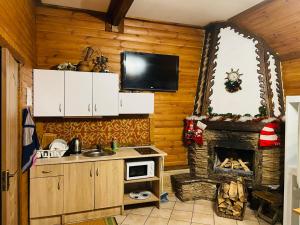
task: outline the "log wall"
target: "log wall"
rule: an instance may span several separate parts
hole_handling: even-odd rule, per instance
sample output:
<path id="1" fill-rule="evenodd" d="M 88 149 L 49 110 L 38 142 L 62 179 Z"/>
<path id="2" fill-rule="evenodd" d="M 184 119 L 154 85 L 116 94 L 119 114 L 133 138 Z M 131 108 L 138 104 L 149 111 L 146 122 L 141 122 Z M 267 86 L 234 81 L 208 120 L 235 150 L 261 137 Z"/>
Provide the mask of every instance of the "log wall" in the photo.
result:
<path id="1" fill-rule="evenodd" d="M 153 124 L 152 135 L 152 140 L 157 147 L 167 152 L 166 166 L 187 164 L 186 150 L 182 143 L 183 121 L 185 117 L 193 112 L 194 98 L 196 91 L 197 82 L 204 36 L 204 31 L 201 29 L 129 19 L 125 19 L 124 30 L 124 34 L 109 32 L 105 32 L 105 23 L 99 17 L 85 13 L 76 11 L 46 7 L 37 7 L 37 62 L 38 68 L 50 68 L 62 62 L 69 61 L 76 64 L 83 57 L 83 51 L 87 46 L 91 46 L 102 51 L 103 54 L 109 57 L 109 65 L 112 72 L 120 73 L 120 53 L 126 50 L 151 53 L 179 55 L 180 59 L 179 89 L 177 93 L 155 93 L 155 113 L 151 116 Z"/>

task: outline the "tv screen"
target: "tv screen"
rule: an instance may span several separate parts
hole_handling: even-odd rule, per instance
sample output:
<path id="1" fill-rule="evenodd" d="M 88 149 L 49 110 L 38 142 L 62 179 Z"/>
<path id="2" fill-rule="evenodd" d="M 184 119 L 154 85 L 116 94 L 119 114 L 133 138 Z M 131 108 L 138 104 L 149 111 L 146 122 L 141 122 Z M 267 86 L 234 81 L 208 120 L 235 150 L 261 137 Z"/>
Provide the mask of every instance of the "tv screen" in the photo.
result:
<path id="1" fill-rule="evenodd" d="M 122 77 L 122 81 L 121 85 L 123 90 L 142 90 L 165 91 L 174 91 L 178 90 L 178 78 L 179 56 L 169 55 L 152 54 L 133 52 L 123 52 L 121 62 Z"/>

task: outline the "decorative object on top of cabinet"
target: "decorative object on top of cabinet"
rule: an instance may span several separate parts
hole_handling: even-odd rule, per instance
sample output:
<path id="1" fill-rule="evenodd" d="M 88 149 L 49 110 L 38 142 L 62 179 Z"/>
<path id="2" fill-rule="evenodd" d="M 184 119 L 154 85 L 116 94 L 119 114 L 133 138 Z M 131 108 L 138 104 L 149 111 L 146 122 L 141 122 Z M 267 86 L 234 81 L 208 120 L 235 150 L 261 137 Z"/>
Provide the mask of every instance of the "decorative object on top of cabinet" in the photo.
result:
<path id="1" fill-rule="evenodd" d="M 96 57 L 95 61 L 95 65 L 93 69 L 93 72 L 109 72 L 107 62 L 108 64 L 108 58 L 104 56 L 103 57 L 102 53 L 100 57 Z"/>
<path id="2" fill-rule="evenodd" d="M 65 70 L 76 71 L 77 69 L 77 65 L 73 64 L 69 62 L 65 62 L 65 63 L 60 64 L 57 66 L 57 70 Z"/>
<path id="3" fill-rule="evenodd" d="M 78 65 L 78 70 L 80 71 L 87 72 L 91 72 L 93 70 L 94 66 L 93 59 L 92 61 L 92 56 L 94 52 L 94 51 L 91 47 L 87 47 L 85 51 L 86 51 L 85 55 L 84 60 L 79 62 Z"/>

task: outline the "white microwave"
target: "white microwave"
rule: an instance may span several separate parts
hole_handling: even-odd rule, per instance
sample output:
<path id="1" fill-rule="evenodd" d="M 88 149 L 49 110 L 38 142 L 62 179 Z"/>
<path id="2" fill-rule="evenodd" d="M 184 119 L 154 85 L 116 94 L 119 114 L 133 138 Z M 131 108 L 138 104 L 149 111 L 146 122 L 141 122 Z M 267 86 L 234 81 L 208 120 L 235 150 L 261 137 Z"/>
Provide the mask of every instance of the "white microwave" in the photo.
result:
<path id="1" fill-rule="evenodd" d="M 154 177 L 155 171 L 155 164 L 153 160 L 149 160 L 147 161 L 136 161 L 126 162 L 125 173 L 125 179 L 128 180 L 140 179 Z"/>

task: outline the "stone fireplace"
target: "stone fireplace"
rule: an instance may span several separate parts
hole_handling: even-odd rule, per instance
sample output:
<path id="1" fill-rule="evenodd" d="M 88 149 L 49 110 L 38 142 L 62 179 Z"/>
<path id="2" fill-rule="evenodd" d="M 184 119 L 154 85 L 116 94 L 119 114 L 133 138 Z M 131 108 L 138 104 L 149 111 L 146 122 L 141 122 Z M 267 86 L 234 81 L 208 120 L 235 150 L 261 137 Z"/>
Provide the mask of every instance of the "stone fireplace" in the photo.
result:
<path id="1" fill-rule="evenodd" d="M 216 121 L 214 122 L 207 122 L 208 128 L 204 133 L 204 144 L 201 146 L 194 144 L 189 147 L 188 152 L 188 156 L 191 174 L 193 176 L 207 178 L 218 181 L 229 179 L 230 180 L 239 176 L 244 177 L 248 184 L 252 186 L 267 185 L 279 185 L 281 182 L 283 167 L 283 153 L 282 148 L 275 148 L 263 149 L 258 146 L 259 140 L 259 133 L 264 124 L 263 123 L 247 124 L 232 122 L 230 127 L 224 127 L 224 123 L 231 123 Z M 220 168 L 220 164 L 227 158 L 236 161 L 241 160 L 250 171 L 246 171 L 242 168 L 237 169 L 231 168 Z"/>
<path id="2" fill-rule="evenodd" d="M 247 186 L 256 189 L 266 188 L 271 185 L 281 186 L 283 175 L 284 148 L 274 144 L 267 147 L 259 147 L 260 138 L 268 140 L 267 135 L 259 135 L 263 128 L 272 121 L 282 123 L 281 118 L 284 114 L 284 104 L 280 62 L 276 54 L 258 37 L 229 23 L 216 23 L 207 27 L 200 71 L 193 115 L 196 119 L 189 119 L 192 125 L 185 134 L 193 136 L 193 127 L 199 121 L 207 125 L 203 133 L 203 143 L 196 144 L 198 138 L 188 146 L 188 156 L 190 173 L 172 177 L 176 195 L 182 200 L 189 200 L 202 198 L 211 200 L 215 199 L 217 185 L 223 182 L 234 180 L 238 177 L 243 177 Z M 283 131 L 278 135 L 282 141 L 281 146 L 283 146 Z"/>

